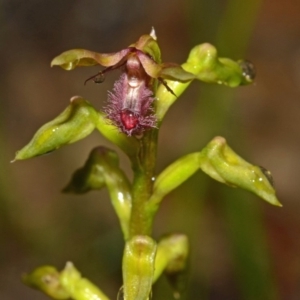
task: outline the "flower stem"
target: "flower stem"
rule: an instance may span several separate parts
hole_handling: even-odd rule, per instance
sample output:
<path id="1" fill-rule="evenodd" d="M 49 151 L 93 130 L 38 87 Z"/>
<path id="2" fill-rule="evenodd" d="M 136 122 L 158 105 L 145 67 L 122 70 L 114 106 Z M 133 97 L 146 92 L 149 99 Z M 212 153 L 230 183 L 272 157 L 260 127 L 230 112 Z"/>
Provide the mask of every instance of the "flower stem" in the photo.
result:
<path id="1" fill-rule="evenodd" d="M 144 134 L 144 135 L 140 141 L 140 146 L 136 164 L 133 167 L 134 175 L 132 191 L 132 207 L 130 225 L 130 236 L 141 235 L 150 235 L 152 230 L 153 216 L 152 214 L 147 213 L 146 204 L 150 197 L 151 196 L 153 187 L 157 152 L 158 129 L 152 129 Z"/>

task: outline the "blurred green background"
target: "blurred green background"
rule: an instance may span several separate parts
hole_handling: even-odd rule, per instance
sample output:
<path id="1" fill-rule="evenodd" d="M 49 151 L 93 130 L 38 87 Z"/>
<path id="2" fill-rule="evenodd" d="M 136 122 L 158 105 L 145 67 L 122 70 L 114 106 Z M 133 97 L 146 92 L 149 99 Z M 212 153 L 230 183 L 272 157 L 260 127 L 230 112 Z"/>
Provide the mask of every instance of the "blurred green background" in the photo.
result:
<path id="1" fill-rule="evenodd" d="M 296 0 L 228 0 L 176 0 L 172 1 L 112 0 L 63 0 L 1 0 L 0 5 L 0 77 L 0 300 L 20 299 L 43 300 L 45 296 L 22 285 L 20 275 L 40 265 L 52 264 L 61 269 L 68 260 L 72 260 L 82 273 L 101 287 L 114 300 L 121 285 L 121 263 L 123 243 L 117 220 L 105 190 L 80 196 L 60 194 L 60 190 L 66 185 L 73 171 L 82 165 L 93 147 L 100 145 L 112 146 L 96 132 L 82 141 L 40 158 L 10 164 L 15 152 L 26 144 L 39 127 L 59 114 L 68 104 L 70 98 L 75 95 L 82 95 L 100 109 L 119 72 L 110 73 L 101 85 L 83 85 L 84 80 L 98 71 L 98 67 L 77 69 L 71 72 L 49 67 L 52 58 L 63 51 L 74 48 L 85 48 L 100 52 L 115 52 L 136 41 L 139 36 L 150 31 L 151 26 L 155 26 L 164 61 L 183 63 L 193 45 L 205 42 L 215 43 L 221 55 L 235 59 L 246 58 L 255 63 L 258 75 L 254 85 L 235 89 L 195 82 L 168 113 L 161 129 L 157 168 L 158 172 L 178 157 L 201 148 L 217 135 L 224 136 L 232 148 L 247 160 L 271 170 L 283 208 L 273 207 L 246 192 L 222 186 L 199 173 L 165 199 L 156 219 L 154 233 L 156 238 L 168 232 L 184 232 L 190 237 L 191 253 L 186 299 L 212 300 L 223 299 L 300 300 L 300 209 L 299 192 L 300 164 L 299 160 L 300 144 L 299 130 L 300 120 L 300 2 Z M 172 299 L 172 291 L 163 277 L 154 287 L 153 299 Z M 121 154 L 123 167 L 130 173 L 128 160 Z"/>

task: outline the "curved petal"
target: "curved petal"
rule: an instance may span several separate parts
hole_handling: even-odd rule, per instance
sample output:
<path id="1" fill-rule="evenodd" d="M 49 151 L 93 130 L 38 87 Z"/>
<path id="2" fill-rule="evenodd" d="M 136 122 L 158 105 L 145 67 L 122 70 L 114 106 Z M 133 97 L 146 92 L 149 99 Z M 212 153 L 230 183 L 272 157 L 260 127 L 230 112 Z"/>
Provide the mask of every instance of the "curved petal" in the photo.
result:
<path id="1" fill-rule="evenodd" d="M 136 53 L 145 71 L 150 77 L 155 78 L 160 78 L 167 79 L 175 81 L 186 82 L 190 81 L 196 78 L 196 76 L 184 70 L 180 65 L 173 63 L 166 63 L 158 64 L 151 58 L 146 54 L 143 52 L 138 50 Z"/>
<path id="2" fill-rule="evenodd" d="M 163 67 L 159 74 L 159 77 L 170 80 L 182 82 L 188 82 L 196 78 L 196 76 L 195 75 L 184 70 L 180 65 L 171 63 L 165 63 L 160 65 Z"/>
<path id="3" fill-rule="evenodd" d="M 127 55 L 132 51 L 129 47 L 118 52 L 112 53 L 103 54 L 83 49 L 75 49 L 63 52 L 52 60 L 51 66 L 59 66 L 66 70 L 72 70 L 76 67 L 81 66 L 93 66 L 98 64 L 108 68 L 117 64 Z"/>
<path id="4" fill-rule="evenodd" d="M 161 65 L 158 64 L 151 58 L 146 54 L 143 52 L 139 50 L 137 50 L 136 54 L 140 61 L 145 71 L 150 77 L 154 78 L 158 78 L 160 73 L 162 69 Z"/>

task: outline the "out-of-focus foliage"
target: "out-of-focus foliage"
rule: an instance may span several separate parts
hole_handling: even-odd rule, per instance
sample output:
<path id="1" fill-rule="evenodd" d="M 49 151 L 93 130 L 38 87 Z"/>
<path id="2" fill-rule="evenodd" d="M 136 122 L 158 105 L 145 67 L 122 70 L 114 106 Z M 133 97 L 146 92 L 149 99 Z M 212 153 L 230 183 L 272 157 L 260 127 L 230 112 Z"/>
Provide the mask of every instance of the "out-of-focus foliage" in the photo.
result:
<path id="1" fill-rule="evenodd" d="M 231 1 L 179 1 L 172 5 L 167 1 L 160 1 L 158 7 L 151 2 L 131 1 L 116 2 L 48 1 L 42 2 L 7 0 L 2 4 L 1 19 L 1 72 L 3 77 L 1 81 L 0 201 L 1 209 L 0 228 L 1 248 L 0 252 L 1 278 L 0 298 L 7 299 L 29 298 L 36 300 L 46 298 L 25 288 L 20 282 L 20 273 L 46 262 L 61 267 L 68 258 L 74 262 L 86 276 L 106 287 L 108 295 L 113 295 L 120 285 L 122 248 L 116 220 L 105 192 L 95 192 L 83 197 L 60 195 L 59 191 L 64 185 L 74 168 L 82 166 L 91 148 L 106 142 L 93 134 L 81 142 L 35 161 L 9 164 L 16 150 L 29 140 L 36 128 L 64 109 L 71 95 L 78 94 L 91 101 L 94 106 L 100 108 L 112 83 L 109 75 L 101 85 L 83 85 L 84 80 L 97 71 L 75 71 L 71 74 L 48 68 L 50 60 L 62 50 L 81 46 L 96 51 L 112 52 L 155 25 L 165 61 L 184 61 L 187 50 L 199 43 L 206 42 L 216 44 L 219 54 L 237 59 L 247 57 L 255 63 L 258 73 L 256 86 L 242 88 L 237 95 L 227 94 L 222 86 L 209 88 L 203 83 L 200 89 L 193 87 L 190 93 L 172 107 L 162 127 L 158 171 L 183 154 L 201 149 L 213 136 L 223 135 L 238 153 L 248 151 L 247 157 L 271 169 L 285 208 L 278 210 L 266 205 L 255 208 L 244 198 L 246 194 L 229 188 L 221 189 L 218 183 L 201 188 L 202 175 L 191 180 L 176 192 L 169 195 L 156 219 L 155 235 L 179 229 L 187 234 L 192 242 L 191 275 L 188 298 L 202 295 L 202 299 L 259 299 L 261 288 L 269 288 L 270 284 L 259 270 L 267 269 L 282 299 L 299 298 L 298 285 L 299 276 L 298 259 L 300 246 L 297 231 L 299 224 L 298 180 L 299 126 L 299 74 L 297 67 L 299 63 L 298 39 L 299 31 L 299 1 L 265 2 L 251 25 L 251 39 L 242 22 L 253 12 L 240 9 L 236 17 L 230 19 L 235 29 L 228 30 L 223 17 L 225 12 L 232 11 Z M 249 39 L 248 55 L 232 54 L 225 43 L 232 45 L 238 35 Z M 265 234 L 261 235 L 260 228 L 248 226 L 236 227 L 240 223 L 248 224 L 248 217 L 260 215 Z M 162 281 L 157 281 L 157 299 L 168 299 L 172 293 Z M 225 222 L 222 204 L 233 202 L 241 216 L 228 214 Z M 268 256 L 256 256 L 250 265 L 248 258 L 250 246 L 254 255 L 265 249 Z M 240 242 L 233 255 L 229 237 L 238 238 Z M 216 40 L 226 29 L 228 33 L 221 37 L 223 51 Z M 225 113 L 227 125 L 217 126 Z M 256 288 L 244 287 L 243 277 Z M 244 228 L 253 239 L 245 241 Z M 233 268 L 233 257 L 241 259 Z M 127 166 L 127 161 L 121 156 L 121 164 Z"/>

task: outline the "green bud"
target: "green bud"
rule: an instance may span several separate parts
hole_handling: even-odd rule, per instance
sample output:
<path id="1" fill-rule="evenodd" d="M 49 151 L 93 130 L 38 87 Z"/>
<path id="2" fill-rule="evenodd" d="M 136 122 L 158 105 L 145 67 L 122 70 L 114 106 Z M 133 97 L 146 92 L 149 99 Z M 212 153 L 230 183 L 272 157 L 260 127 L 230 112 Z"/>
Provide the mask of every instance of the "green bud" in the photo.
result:
<path id="1" fill-rule="evenodd" d="M 199 57 L 201 64 L 201 69 L 197 76 L 198 79 L 205 82 L 210 83 L 224 84 L 230 87 L 238 87 L 236 86 L 252 83 L 255 74 L 253 65 L 249 62 L 244 61 L 240 61 L 236 62 L 228 58 L 219 58 L 216 48 L 210 44 L 206 43 L 198 46 L 197 53 Z M 251 75 L 250 72 L 250 64 L 251 66 Z"/>
<path id="2" fill-rule="evenodd" d="M 16 153 L 15 160 L 21 160 L 34 157 L 51 152 L 65 145 L 73 143 L 88 136 L 94 129 L 98 116 L 98 114 L 92 106 L 85 100 L 79 97 L 73 97 L 69 106 L 57 117 L 55 119 L 44 125 L 38 130 L 30 142 L 26 146 Z"/>
<path id="3" fill-rule="evenodd" d="M 61 272 L 60 276 L 60 280 L 61 284 L 64 288 L 69 293 L 71 298 L 75 300 L 109 300 L 109 298 L 95 285 L 85 278 L 81 277 L 81 275 L 71 262 L 67 262 L 65 269 Z"/>
<path id="4" fill-rule="evenodd" d="M 275 190 L 273 186 L 273 183 L 270 172 L 261 167 L 250 164 L 237 155 L 227 144 L 225 139 L 221 137 L 215 137 L 201 152 L 200 168 L 211 177 L 218 181 L 234 187 L 239 187 L 252 192 L 271 204 L 278 206 L 282 206 L 276 197 Z"/>
<path id="5" fill-rule="evenodd" d="M 162 238 L 159 242 L 157 247 L 157 251 L 155 261 L 155 271 L 153 279 L 154 283 L 164 271 L 168 273 L 174 273 L 182 271 L 186 268 L 187 259 L 189 251 L 189 247 L 188 240 L 187 236 L 183 234 L 172 234 Z"/>
<path id="6" fill-rule="evenodd" d="M 167 75 L 177 74 L 176 68 L 164 69 L 162 71 L 164 78 L 173 80 L 165 80 L 167 87 L 163 84 L 159 86 L 156 94 L 157 102 L 156 114 L 159 121 L 161 121 L 169 108 L 186 89 L 194 78 L 209 83 L 223 84 L 232 87 L 252 83 L 255 76 L 254 66 L 250 62 L 243 60 L 237 61 L 237 62 L 227 58 L 219 58 L 215 47 L 207 43 L 195 46 L 190 52 L 186 62 L 181 65 L 185 73 L 178 69 L 180 75 L 171 77 Z M 171 89 L 173 93 L 169 93 Z"/>
<path id="7" fill-rule="evenodd" d="M 171 284 L 174 291 L 174 298 L 179 299 L 182 292 L 186 287 L 186 271 L 187 259 L 189 251 L 189 247 L 188 240 L 187 236 L 182 234 L 173 234 L 165 237 L 160 240 L 157 247 L 157 251 L 155 261 L 155 270 L 153 280 L 154 283 L 164 271 L 168 279 Z"/>
<path id="8" fill-rule="evenodd" d="M 153 280 L 154 270 L 154 265 L 156 250 L 156 242 L 148 236 L 135 236 L 126 242 L 123 258 L 123 282 L 124 284 L 123 289 L 124 295 L 124 299 L 129 300 L 147 300 L 150 294 Z"/>
<path id="9" fill-rule="evenodd" d="M 102 147 L 97 147 L 92 150 L 84 166 L 75 172 L 71 180 L 71 181 L 63 191 L 65 192 L 78 193 L 84 193 L 93 189 L 100 189 L 105 185 L 108 189 L 112 203 L 120 221 L 125 239 L 128 239 L 129 229 L 129 223 L 131 211 L 131 186 L 125 174 L 119 167 L 119 159 L 117 154 L 115 151 Z"/>
<path id="10" fill-rule="evenodd" d="M 23 283 L 33 288 L 41 291 L 53 299 L 70 299 L 70 294 L 63 287 L 60 282 L 60 275 L 58 271 L 54 267 L 50 266 L 43 266 L 37 268 L 30 273 L 23 275 L 22 279 Z"/>
<path id="11" fill-rule="evenodd" d="M 111 173 L 115 168 L 118 168 L 119 163 L 119 159 L 117 153 L 104 147 L 99 146 L 93 149 L 83 167 L 75 171 L 72 177 L 70 182 L 63 190 L 63 192 L 68 193 L 74 193 L 78 194 L 85 193 L 91 190 L 97 190 L 102 188 L 105 184 L 105 172 Z M 107 165 L 109 169 L 107 171 Z"/>

